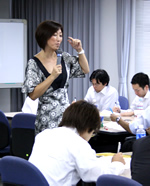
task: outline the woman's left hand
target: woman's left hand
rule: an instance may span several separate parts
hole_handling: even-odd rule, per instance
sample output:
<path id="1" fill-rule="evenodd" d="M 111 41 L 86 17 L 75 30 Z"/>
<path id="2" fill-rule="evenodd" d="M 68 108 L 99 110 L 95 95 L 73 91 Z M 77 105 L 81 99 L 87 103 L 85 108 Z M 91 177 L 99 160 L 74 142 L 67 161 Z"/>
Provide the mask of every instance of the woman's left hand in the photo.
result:
<path id="1" fill-rule="evenodd" d="M 68 41 L 73 48 L 78 52 L 82 51 L 82 45 L 80 40 L 78 39 L 73 39 L 72 37 L 68 37 Z"/>

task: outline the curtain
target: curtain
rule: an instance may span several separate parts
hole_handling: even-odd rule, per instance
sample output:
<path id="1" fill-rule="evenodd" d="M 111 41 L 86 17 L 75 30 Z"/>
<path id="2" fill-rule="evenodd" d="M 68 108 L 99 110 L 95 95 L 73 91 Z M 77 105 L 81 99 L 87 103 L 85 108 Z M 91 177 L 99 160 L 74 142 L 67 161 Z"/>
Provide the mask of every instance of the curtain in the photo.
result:
<path id="1" fill-rule="evenodd" d="M 42 0 L 44 1 L 38 0 L 12 0 L 11 7 L 11 18 L 18 19 L 27 19 L 28 32 L 27 49 L 28 54 L 27 59 L 31 58 L 41 50 L 37 45 L 35 39 L 35 31 L 38 24 L 43 21 L 48 19 L 53 20 L 59 22 L 63 25 L 64 29 L 64 34 L 61 49 L 73 55 L 76 55 L 76 51 L 72 49 L 72 47 L 68 44 L 67 40 L 68 36 L 80 39 L 82 42 L 83 48 L 89 62 L 90 69 L 90 73 L 86 75 L 86 77 L 82 79 L 80 78 L 70 80 L 68 91 L 69 99 L 71 103 L 76 96 L 77 100 L 83 99 L 85 95 L 90 84 L 89 77 L 93 70 L 100 68 L 100 56 L 99 52 L 100 44 L 100 40 L 99 36 L 100 30 L 100 0 Z"/>
<path id="2" fill-rule="evenodd" d="M 131 34 L 130 49 L 130 56 L 129 60 L 128 73 L 128 92 L 130 92 L 130 94 L 128 94 L 128 99 L 130 103 L 132 102 L 135 97 L 135 94 L 132 88 L 131 84 L 131 80 L 133 76 L 136 72 L 135 70 L 136 68 L 135 51 L 135 38 L 136 28 L 135 30 L 136 26 L 136 4 L 137 0 L 132 0 L 132 16 L 131 16 L 132 18 L 131 23 L 132 21 L 131 30 Z"/>
<path id="3" fill-rule="evenodd" d="M 124 96 L 128 99 L 127 84 L 128 68 L 130 52 L 130 46 L 131 28 L 131 24 L 132 16 L 131 18 L 132 8 L 132 0 L 117 0 L 117 46 L 118 60 L 118 64 L 119 84 L 118 91 L 120 96 Z"/>

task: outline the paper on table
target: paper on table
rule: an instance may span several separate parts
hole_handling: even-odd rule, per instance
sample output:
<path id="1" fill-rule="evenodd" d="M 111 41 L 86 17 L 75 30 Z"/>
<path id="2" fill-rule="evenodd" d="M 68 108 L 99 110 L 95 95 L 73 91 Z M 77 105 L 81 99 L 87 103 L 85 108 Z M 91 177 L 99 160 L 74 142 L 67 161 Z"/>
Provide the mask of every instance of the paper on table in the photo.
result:
<path id="1" fill-rule="evenodd" d="M 101 156 L 99 157 L 104 156 L 112 156 L 116 154 L 117 153 L 112 153 L 106 152 L 104 153 L 96 153 L 96 156 L 98 157 Z M 123 153 L 123 157 L 126 158 L 131 158 L 131 155 Z"/>
<path id="2" fill-rule="evenodd" d="M 129 157 L 124 157 L 125 163 L 125 167 L 124 172 L 120 175 L 126 177 L 131 178 L 131 173 L 130 168 L 131 158 Z M 104 162 L 105 160 L 106 164 L 106 165 L 110 163 L 112 159 L 112 156 L 114 155 L 109 155 L 111 156 L 104 156 L 99 158 L 100 160 L 100 161 Z M 97 153 L 100 154 L 102 153 Z"/>
<path id="3" fill-rule="evenodd" d="M 112 115 L 112 111 L 108 110 L 102 110 L 104 111 L 100 112 L 100 116 L 103 116 L 105 121 L 110 121 L 111 120 L 110 117 L 111 113 Z M 114 112 L 115 115 L 120 115 L 120 113 L 118 113 Z"/>
<path id="4" fill-rule="evenodd" d="M 127 131 L 115 122 L 109 121 L 111 122 L 104 123 L 103 126 L 106 127 L 108 128 L 106 129 L 115 129 L 116 132 L 120 132 Z"/>

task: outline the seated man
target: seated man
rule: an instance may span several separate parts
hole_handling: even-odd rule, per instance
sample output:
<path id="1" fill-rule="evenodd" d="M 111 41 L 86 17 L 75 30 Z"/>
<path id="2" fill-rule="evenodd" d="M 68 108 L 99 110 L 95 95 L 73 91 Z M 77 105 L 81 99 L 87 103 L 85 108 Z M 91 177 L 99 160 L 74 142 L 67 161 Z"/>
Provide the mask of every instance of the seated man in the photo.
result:
<path id="1" fill-rule="evenodd" d="M 149 134 L 150 120 L 150 106 L 146 108 L 139 117 L 137 117 L 134 121 L 130 122 L 127 122 L 123 120 L 120 116 L 113 114 L 110 115 L 111 120 L 114 121 L 115 121 L 124 128 L 124 129 L 133 134 L 136 134 L 136 131 L 141 124 L 143 125 L 145 130 L 149 130 L 148 131 Z"/>
<path id="2" fill-rule="evenodd" d="M 133 152 L 131 160 L 131 174 L 132 178 L 140 183 L 144 186 L 150 186 L 150 181 L 149 177 L 150 171 L 150 135 L 147 136 L 142 138 L 135 141 L 133 145 Z"/>
<path id="3" fill-rule="evenodd" d="M 99 175 L 106 174 L 115 174 L 117 175 L 122 173 L 125 167 L 124 165 L 125 163 L 121 153 L 115 154 L 112 159 L 112 162 L 108 163 L 107 157 L 96 158 L 96 153 L 91 147 L 88 142 L 94 132 L 100 129 L 100 120 L 99 113 L 98 109 L 94 105 L 87 102 L 83 100 L 81 100 L 72 104 L 67 108 L 63 114 L 62 120 L 58 127 L 54 129 L 46 129 L 40 133 L 36 136 L 35 141 L 31 155 L 29 161 L 35 165 L 43 174 L 47 180 L 50 185 L 55 185 L 59 186 L 68 185 L 66 186 L 76 185 L 80 179 L 86 182 L 96 182 Z"/>
<path id="4" fill-rule="evenodd" d="M 130 109 L 126 110 L 121 110 L 117 108 L 113 108 L 113 111 L 116 112 L 121 112 L 121 115 L 124 116 L 140 115 L 142 113 L 143 109 L 146 109 L 149 105 L 150 107 L 150 98 L 149 83 L 149 78 L 147 74 L 142 73 L 138 73 L 134 75 L 131 81 L 132 87 L 136 95 L 136 96 L 132 103 L 130 107 Z"/>
<path id="5" fill-rule="evenodd" d="M 109 87 L 109 83 L 110 79 L 108 74 L 105 70 L 99 69 L 94 71 L 93 72 L 90 77 L 90 81 L 92 84 L 92 85 L 88 90 L 86 95 L 84 99 L 89 102 L 94 104 L 95 105 L 96 105 L 99 110 L 99 111 L 108 110 L 112 109 L 115 105 L 116 102 L 118 105 L 118 93 L 116 89 L 114 87 L 110 86 Z"/>

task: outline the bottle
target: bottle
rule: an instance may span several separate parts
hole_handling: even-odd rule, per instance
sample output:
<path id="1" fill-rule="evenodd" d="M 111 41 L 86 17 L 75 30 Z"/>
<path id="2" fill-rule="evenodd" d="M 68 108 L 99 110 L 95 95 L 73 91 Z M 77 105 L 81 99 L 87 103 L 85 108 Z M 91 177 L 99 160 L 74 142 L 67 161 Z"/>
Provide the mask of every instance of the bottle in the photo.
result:
<path id="1" fill-rule="evenodd" d="M 138 139 L 146 136 L 146 131 L 144 129 L 143 125 L 139 125 L 139 127 L 136 132 L 136 139 Z"/>

